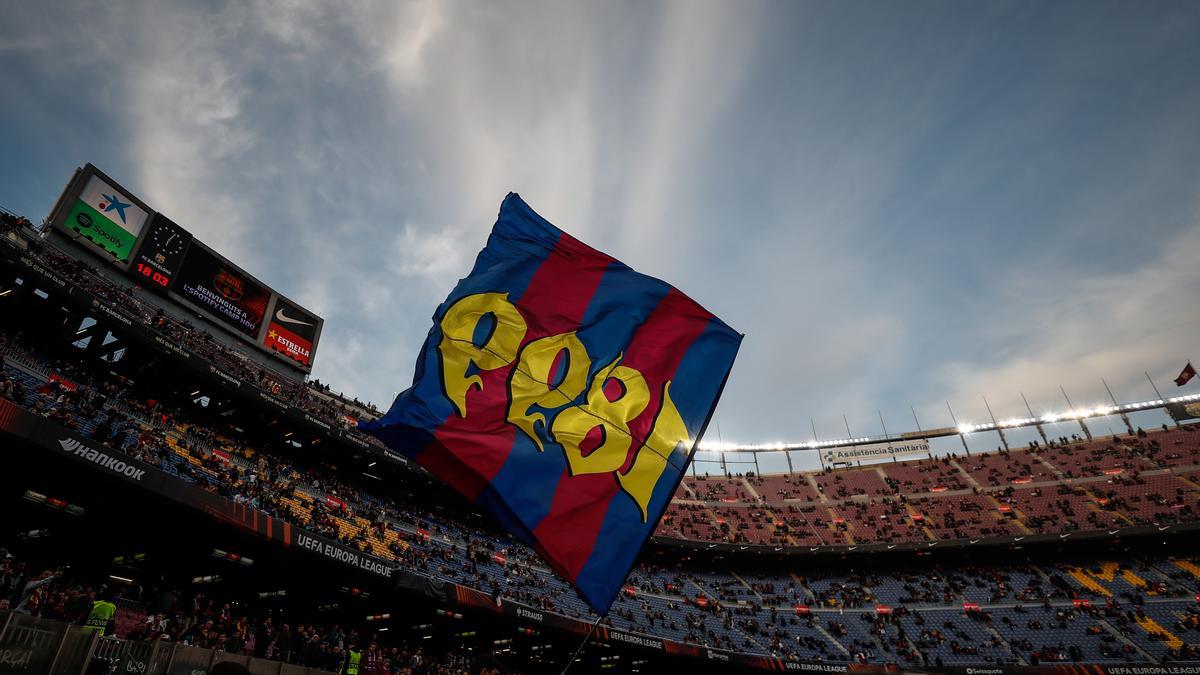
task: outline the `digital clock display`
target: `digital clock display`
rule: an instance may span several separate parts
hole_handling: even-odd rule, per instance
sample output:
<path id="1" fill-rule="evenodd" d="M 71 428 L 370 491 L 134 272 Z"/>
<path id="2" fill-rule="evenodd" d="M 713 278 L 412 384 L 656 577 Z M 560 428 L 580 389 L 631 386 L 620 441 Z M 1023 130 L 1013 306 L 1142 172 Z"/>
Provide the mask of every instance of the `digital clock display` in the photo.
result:
<path id="1" fill-rule="evenodd" d="M 171 277 L 142 262 L 136 262 L 133 268 L 134 273 L 143 277 L 150 283 L 166 288 L 170 285 Z"/>
<path id="2" fill-rule="evenodd" d="M 155 214 L 142 244 L 129 269 L 129 273 L 142 283 L 154 289 L 165 291 L 170 287 L 182 261 L 192 241 L 191 234 L 161 214 Z"/>

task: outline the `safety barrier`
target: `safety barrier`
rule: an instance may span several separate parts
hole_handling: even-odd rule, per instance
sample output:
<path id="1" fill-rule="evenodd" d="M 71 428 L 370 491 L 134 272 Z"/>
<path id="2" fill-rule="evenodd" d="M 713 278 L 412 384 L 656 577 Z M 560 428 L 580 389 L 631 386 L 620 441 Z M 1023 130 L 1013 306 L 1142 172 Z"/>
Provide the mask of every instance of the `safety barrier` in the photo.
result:
<path id="1" fill-rule="evenodd" d="M 95 646 L 96 638 L 93 634 L 83 631 L 81 627 L 13 612 L 0 612 L 0 672 L 16 675 L 77 675 L 83 672 Z"/>
<path id="2" fill-rule="evenodd" d="M 0 673 L 7 675 L 156 675 L 205 675 L 219 662 L 236 662 L 246 666 L 254 675 L 333 675 L 326 671 L 217 650 L 159 641 L 150 642 L 103 637 L 83 631 L 81 627 L 13 612 L 0 611 Z"/>

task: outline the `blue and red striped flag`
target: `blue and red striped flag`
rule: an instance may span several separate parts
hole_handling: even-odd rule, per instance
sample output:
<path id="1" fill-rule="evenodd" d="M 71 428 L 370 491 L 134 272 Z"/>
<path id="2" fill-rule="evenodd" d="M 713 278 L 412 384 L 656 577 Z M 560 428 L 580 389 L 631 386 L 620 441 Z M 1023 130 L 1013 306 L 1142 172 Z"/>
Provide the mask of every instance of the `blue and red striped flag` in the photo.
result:
<path id="1" fill-rule="evenodd" d="M 673 495 L 716 404 L 739 347 L 741 335 L 671 285 L 638 272 L 566 234 L 534 212 L 517 194 L 506 196 L 498 220 L 470 275 L 461 280 L 433 316 L 433 324 L 418 359 L 413 385 L 398 396 L 386 416 L 361 428 L 421 465 L 493 515 L 515 536 L 534 547 L 555 570 L 574 585 L 595 611 L 606 613 Z"/>

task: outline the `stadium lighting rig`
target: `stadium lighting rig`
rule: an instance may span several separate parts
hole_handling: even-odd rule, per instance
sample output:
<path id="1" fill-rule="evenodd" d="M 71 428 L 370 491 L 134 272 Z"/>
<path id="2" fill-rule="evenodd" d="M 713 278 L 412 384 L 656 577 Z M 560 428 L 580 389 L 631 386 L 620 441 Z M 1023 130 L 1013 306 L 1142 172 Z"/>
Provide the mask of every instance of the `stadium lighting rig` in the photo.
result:
<path id="1" fill-rule="evenodd" d="M 49 496 L 30 490 L 26 490 L 22 497 L 27 501 L 42 504 L 52 509 L 66 513 L 73 516 L 79 516 L 83 515 L 87 512 L 83 507 L 70 503 L 65 500 L 55 497 Z"/>
<path id="2" fill-rule="evenodd" d="M 214 548 L 211 553 L 211 557 L 226 560 L 244 566 L 253 566 L 254 560 L 237 553 Z"/>
<path id="3" fill-rule="evenodd" d="M 881 436 L 792 442 L 742 443 L 704 440 L 697 446 L 699 451 L 720 453 L 735 452 L 808 451 L 873 443 L 910 441 L 917 438 L 925 439 L 986 431 L 1020 428 L 1069 421 L 1076 421 L 1140 411 L 1159 409 L 1171 404 L 1200 402 L 1200 394 L 1183 395 L 1116 405 L 1102 405 L 1086 408 L 1077 408 L 1030 417 L 1015 417 L 981 423 L 960 423 L 956 426 L 929 430 L 922 432 L 911 432 Z"/>
<path id="4" fill-rule="evenodd" d="M 1101 405 L 1091 408 L 1078 408 L 1056 413 L 1051 413 L 1038 417 L 1012 418 L 993 423 L 970 424 L 966 423 L 958 424 L 957 431 L 962 434 L 1001 428 L 1012 428 L 1033 426 L 1039 424 L 1051 424 L 1063 421 L 1074 421 L 1161 408 L 1170 404 L 1200 401 L 1200 394 L 1190 394 L 1162 399 L 1153 399 L 1139 402 L 1117 405 Z"/>

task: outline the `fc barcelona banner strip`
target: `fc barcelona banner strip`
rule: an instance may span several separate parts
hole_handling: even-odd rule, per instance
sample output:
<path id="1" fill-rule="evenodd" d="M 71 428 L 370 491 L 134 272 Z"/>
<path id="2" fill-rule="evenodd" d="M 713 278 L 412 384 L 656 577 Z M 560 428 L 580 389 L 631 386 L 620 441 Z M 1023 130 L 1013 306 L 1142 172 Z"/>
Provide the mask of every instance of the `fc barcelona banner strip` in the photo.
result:
<path id="1" fill-rule="evenodd" d="M 386 416 L 361 428 L 417 462 L 495 516 L 505 528 L 536 549 L 559 574 L 571 581 L 596 611 L 606 612 L 678 485 L 717 402 L 740 345 L 741 335 L 673 286 L 641 273 L 569 236 L 538 215 L 514 193 L 505 198 L 491 236 L 472 269 L 435 311 L 432 328 L 419 355 L 412 387 L 400 394 Z"/>

